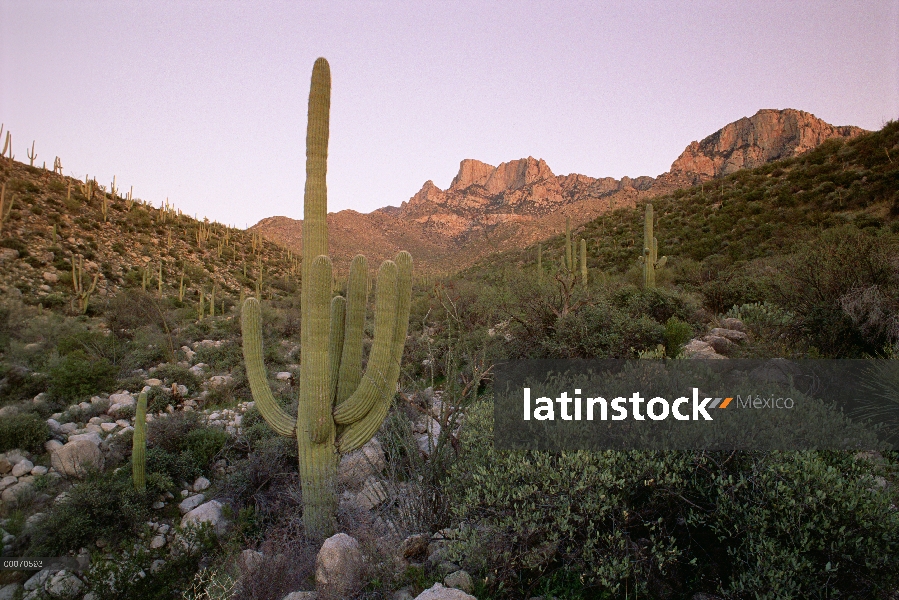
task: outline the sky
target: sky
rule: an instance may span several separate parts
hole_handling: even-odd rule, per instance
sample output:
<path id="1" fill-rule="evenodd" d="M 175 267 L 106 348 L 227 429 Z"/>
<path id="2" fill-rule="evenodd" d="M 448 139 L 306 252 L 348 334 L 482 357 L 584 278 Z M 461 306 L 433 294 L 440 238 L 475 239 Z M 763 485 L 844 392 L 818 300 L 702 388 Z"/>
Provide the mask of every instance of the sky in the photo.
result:
<path id="1" fill-rule="evenodd" d="M 65 173 L 82 179 L 87 174 L 108 185 L 115 174 L 118 187 L 158 206 L 166 198 L 185 212 L 243 228 L 275 214 L 302 219 L 307 101 L 312 66 L 317 56 L 327 57 L 333 74 L 328 176 L 329 211 L 349 209 L 365 212 L 406 201 L 429 179 L 445 190 L 466 157 L 494 164 L 530 156 L 544 159 L 556 174 L 578 173 L 595 177 L 654 176 L 666 171 L 687 145 L 763 108 L 803 109 L 832 124 L 877 129 L 899 116 L 899 0 L 813 2 L 671 1 L 656 2 L 548 1 L 485 2 L 321 1 L 265 2 L 0 0 L 0 121 L 12 134 L 15 159 L 24 160 L 33 140 L 38 165 L 60 156 Z"/>

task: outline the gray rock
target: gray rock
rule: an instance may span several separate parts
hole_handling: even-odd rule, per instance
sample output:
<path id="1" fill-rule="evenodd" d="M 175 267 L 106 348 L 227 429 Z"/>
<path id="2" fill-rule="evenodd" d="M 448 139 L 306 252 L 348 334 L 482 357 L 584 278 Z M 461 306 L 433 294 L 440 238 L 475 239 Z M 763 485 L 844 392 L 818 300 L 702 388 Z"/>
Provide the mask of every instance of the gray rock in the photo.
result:
<path id="1" fill-rule="evenodd" d="M 164 547 L 166 544 L 166 539 L 164 535 L 157 535 L 152 538 L 149 547 L 152 549 L 156 549 Z"/>
<path id="2" fill-rule="evenodd" d="M 97 431 L 90 431 L 85 433 L 80 434 L 70 435 L 68 439 L 69 442 L 75 442 L 80 440 L 84 440 L 88 441 L 98 447 L 102 444 L 102 438 Z M 97 429 L 99 430 L 99 426 Z"/>
<path id="3" fill-rule="evenodd" d="M 24 590 L 22 584 L 16 583 L 12 583 L 0 587 L 0 600 L 13 600 L 21 595 Z"/>
<path id="4" fill-rule="evenodd" d="M 348 487 L 356 489 L 364 483 L 369 476 L 380 474 L 386 466 L 386 459 L 381 445 L 376 438 L 373 438 L 362 447 L 343 456 L 340 461 L 338 473 L 339 483 Z"/>
<path id="5" fill-rule="evenodd" d="M 441 583 L 436 583 L 431 587 L 420 594 L 413 600 L 477 600 L 475 597 L 461 590 L 457 589 L 444 587 Z"/>
<path id="6" fill-rule="evenodd" d="M 13 466 L 11 462 L 7 459 L 5 455 L 1 455 L 0 458 L 0 475 L 9 474 Z"/>
<path id="7" fill-rule="evenodd" d="M 245 549 L 239 554 L 238 562 L 246 571 L 254 571 L 264 561 L 264 557 L 263 553 L 250 549 Z"/>
<path id="8" fill-rule="evenodd" d="M 72 598 L 78 595 L 84 584 L 76 575 L 66 570 L 55 572 L 47 585 L 47 591 L 52 597 L 59 598 Z"/>
<path id="9" fill-rule="evenodd" d="M 201 476 L 196 479 L 192 487 L 195 492 L 202 492 L 210 487 L 211 483 L 207 478 Z"/>
<path id="10" fill-rule="evenodd" d="M 53 572 L 49 571 L 39 571 L 32 576 L 25 582 L 23 587 L 27 591 L 32 591 L 43 587 L 45 583 L 49 580 Z"/>
<path id="11" fill-rule="evenodd" d="M 16 484 L 17 482 L 17 477 L 10 475 L 0 478 L 0 492 Z"/>
<path id="12" fill-rule="evenodd" d="M 723 355 L 727 355 L 731 351 L 735 344 L 727 338 L 714 335 L 706 335 L 703 340 L 714 349 L 715 352 Z"/>
<path id="13" fill-rule="evenodd" d="M 17 483 L 5 489 L 0 495 L 0 499 L 7 505 L 11 507 L 17 506 L 19 501 L 19 497 L 31 491 L 33 487 L 32 483 L 23 479 Z"/>
<path id="14" fill-rule="evenodd" d="M 423 557 L 428 552 L 429 536 L 424 534 L 414 534 L 404 539 L 400 548 L 403 558 L 408 559 L 413 559 Z"/>
<path id="15" fill-rule="evenodd" d="M 363 564 L 363 558 L 358 541 L 354 538 L 344 533 L 339 533 L 324 541 L 316 559 L 316 569 L 315 573 L 316 585 L 319 595 L 325 598 L 349 598 L 360 588 L 360 580 Z"/>
<path id="16" fill-rule="evenodd" d="M 387 500 L 388 496 L 386 488 L 383 483 L 379 481 L 373 476 L 366 480 L 362 490 L 355 496 L 355 501 L 358 506 L 365 510 L 370 510 L 380 505 Z"/>
<path id="17" fill-rule="evenodd" d="M 89 469 L 98 469 L 102 467 L 102 455 L 98 445 L 87 439 L 82 438 L 74 441 L 70 441 L 51 454 L 51 462 L 54 469 L 58 472 L 69 477 L 83 477 Z"/>
<path id="18" fill-rule="evenodd" d="M 414 600 L 414 595 L 412 592 L 412 586 L 408 586 L 394 592 L 391 596 L 391 600 Z"/>
<path id="19" fill-rule="evenodd" d="M 459 589 L 467 593 L 471 593 L 474 588 L 471 576 L 464 570 L 458 570 L 447 575 L 444 579 L 444 585 L 451 588 Z"/>
<path id="20" fill-rule="evenodd" d="M 184 499 L 179 505 L 179 509 L 182 514 L 186 514 L 199 506 L 204 502 L 205 498 L 203 494 L 195 494 Z"/>
<path id="21" fill-rule="evenodd" d="M 208 523 L 215 531 L 219 535 L 223 534 L 227 528 L 227 521 L 223 514 L 221 503 L 215 500 L 210 501 L 200 505 L 184 515 L 181 521 L 181 526 L 186 527 L 192 524 L 197 525 L 201 523 Z"/>
<path id="22" fill-rule="evenodd" d="M 683 355 L 687 358 L 702 359 L 724 359 L 725 357 L 718 354 L 710 344 L 700 340 L 694 339 L 685 345 L 682 351 Z"/>
<path id="23" fill-rule="evenodd" d="M 20 461 L 14 465 L 11 471 L 11 475 L 17 477 L 21 477 L 25 475 L 29 474 L 34 467 L 34 464 L 29 460 L 25 459 Z"/>
<path id="24" fill-rule="evenodd" d="M 721 321 L 721 327 L 727 329 L 733 330 L 741 332 L 746 332 L 746 327 L 742 321 L 738 319 L 734 318 L 726 318 Z"/>
<path id="25" fill-rule="evenodd" d="M 745 342 L 748 338 L 747 334 L 741 331 L 723 328 L 714 328 L 707 332 L 711 335 L 723 337 L 734 342 Z"/>
<path id="26" fill-rule="evenodd" d="M 296 591 L 288 594 L 281 600 L 317 600 L 318 596 L 317 592 L 311 591 Z"/>

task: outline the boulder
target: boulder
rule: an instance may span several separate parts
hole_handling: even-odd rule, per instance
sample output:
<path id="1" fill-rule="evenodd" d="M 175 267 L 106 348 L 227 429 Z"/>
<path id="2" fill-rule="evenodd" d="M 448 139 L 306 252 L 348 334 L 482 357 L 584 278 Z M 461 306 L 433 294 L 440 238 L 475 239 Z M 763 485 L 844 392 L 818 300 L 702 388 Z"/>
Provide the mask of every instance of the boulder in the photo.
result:
<path id="1" fill-rule="evenodd" d="M 472 579 L 469 573 L 464 570 L 458 570 L 447 575 L 444 579 L 444 584 L 446 587 L 458 589 L 470 594 L 474 588 Z"/>
<path id="2" fill-rule="evenodd" d="M 227 527 L 227 521 L 223 514 L 221 503 L 215 500 L 212 500 L 198 506 L 183 516 L 181 522 L 181 526 L 186 527 L 192 524 L 197 525 L 201 523 L 208 523 L 213 528 L 217 535 L 223 534 Z"/>
<path id="3" fill-rule="evenodd" d="M 748 337 L 747 334 L 741 331 L 723 328 L 712 328 L 707 335 L 723 337 L 733 342 L 742 342 L 746 341 Z"/>
<path id="4" fill-rule="evenodd" d="M 728 354 L 733 347 L 735 343 L 724 337 L 712 335 L 707 335 L 703 340 L 707 343 L 718 353 L 724 355 Z"/>
<path id="5" fill-rule="evenodd" d="M 3 490 L 2 494 L 0 494 L 0 499 L 8 506 L 13 507 L 18 504 L 19 496 L 27 493 L 31 491 L 33 487 L 32 482 L 24 479 L 10 486 Z"/>
<path id="6" fill-rule="evenodd" d="M 51 454 L 51 462 L 54 469 L 62 475 L 70 477 L 83 477 L 89 469 L 102 469 L 102 455 L 97 444 L 88 439 L 78 439 L 67 443 Z"/>
<path id="7" fill-rule="evenodd" d="M 15 477 L 21 477 L 25 475 L 29 474 L 34 467 L 34 464 L 30 460 L 24 459 L 14 465 L 11 471 L 11 475 Z"/>
<path id="8" fill-rule="evenodd" d="M 724 359 L 725 357 L 718 354 L 710 344 L 700 340 L 694 339 L 684 346 L 682 352 L 684 357 L 696 359 Z"/>
<path id="9" fill-rule="evenodd" d="M 338 473 L 338 483 L 357 490 L 370 476 L 380 474 L 384 469 L 386 465 L 385 455 L 381 445 L 376 438 L 373 438 L 358 450 L 343 455 L 340 461 Z"/>
<path id="10" fill-rule="evenodd" d="M 475 597 L 459 589 L 445 587 L 440 583 L 435 583 L 432 587 L 424 591 L 420 594 L 413 600 L 477 600 Z"/>
<path id="11" fill-rule="evenodd" d="M 188 497 L 179 504 L 179 509 L 182 514 L 186 514 L 203 504 L 205 499 L 204 495 L 200 493 Z"/>
<path id="12" fill-rule="evenodd" d="M 358 541 L 354 538 L 344 533 L 339 533 L 324 541 L 317 557 L 315 574 L 316 586 L 320 597 L 331 599 L 351 598 L 361 585 L 360 578 L 363 565 L 363 558 Z"/>
<path id="13" fill-rule="evenodd" d="M 13 466 L 11 462 L 4 456 L 0 456 L 0 475 L 4 475 L 11 472 Z"/>
<path id="14" fill-rule="evenodd" d="M 726 329 L 733 330 L 741 332 L 745 332 L 746 328 L 745 324 L 741 320 L 734 318 L 726 318 L 721 321 L 721 327 Z"/>
<path id="15" fill-rule="evenodd" d="M 86 433 L 70 435 L 68 439 L 69 442 L 73 442 L 83 440 L 88 441 L 98 447 L 102 444 L 102 437 L 95 431 L 90 431 Z"/>
<path id="16" fill-rule="evenodd" d="M 195 492 L 202 492 L 210 487 L 211 483 L 207 478 L 201 476 L 196 479 L 192 487 Z"/>
<path id="17" fill-rule="evenodd" d="M 357 505 L 365 510 L 370 510 L 380 505 L 387 500 L 388 496 L 386 488 L 382 482 L 377 480 L 373 475 L 366 480 L 361 491 L 357 494 L 355 499 Z"/>

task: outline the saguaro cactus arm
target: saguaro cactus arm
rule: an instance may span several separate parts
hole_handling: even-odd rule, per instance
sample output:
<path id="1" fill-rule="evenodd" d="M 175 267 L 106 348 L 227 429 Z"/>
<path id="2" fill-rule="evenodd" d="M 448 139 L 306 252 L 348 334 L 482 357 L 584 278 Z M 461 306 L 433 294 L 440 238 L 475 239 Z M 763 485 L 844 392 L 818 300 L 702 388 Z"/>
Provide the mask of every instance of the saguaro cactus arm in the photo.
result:
<path id="1" fill-rule="evenodd" d="M 340 362 L 335 405 L 339 406 L 346 401 L 359 386 L 362 376 L 362 344 L 365 313 L 368 294 L 368 273 L 367 262 L 364 256 L 358 254 L 351 263 L 347 290 L 347 297 L 346 318 L 342 351 Z"/>
<path id="2" fill-rule="evenodd" d="M 412 275 L 412 257 L 408 252 L 402 251 L 395 257 L 398 272 L 396 290 L 398 298 L 396 306 L 396 325 L 393 331 L 392 350 L 385 386 L 386 392 L 363 418 L 347 427 L 342 433 L 337 442 L 338 450 L 342 453 L 350 452 L 364 445 L 380 427 L 391 405 L 400 371 L 400 363 L 407 333 L 411 303 Z"/>
<path id="3" fill-rule="evenodd" d="M 250 384 L 252 395 L 261 414 L 274 431 L 280 435 L 288 437 L 294 437 L 296 433 L 296 419 L 292 417 L 280 407 L 272 394 L 267 381 L 266 372 L 262 358 L 262 341 L 260 307 L 259 302 L 254 298 L 247 298 L 244 303 L 241 314 L 243 345 L 243 351 L 247 375 Z"/>

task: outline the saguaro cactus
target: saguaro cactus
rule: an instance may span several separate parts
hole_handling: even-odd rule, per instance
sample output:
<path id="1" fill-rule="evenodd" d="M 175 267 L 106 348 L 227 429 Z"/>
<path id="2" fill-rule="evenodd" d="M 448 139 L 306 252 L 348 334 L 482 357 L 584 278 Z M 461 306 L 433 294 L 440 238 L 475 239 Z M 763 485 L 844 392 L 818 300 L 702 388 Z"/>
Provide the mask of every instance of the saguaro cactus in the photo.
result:
<path id="1" fill-rule="evenodd" d="M 542 282 L 543 278 L 542 255 L 542 244 L 538 242 L 537 253 L 537 280 L 538 284 Z"/>
<path id="2" fill-rule="evenodd" d="M 566 226 L 565 249 L 565 266 L 568 271 L 573 271 L 574 267 L 573 262 L 573 255 L 571 239 L 571 234 L 570 217 L 566 217 Z"/>
<path id="3" fill-rule="evenodd" d="M 303 502 L 303 520 L 307 535 L 320 540 L 334 533 L 337 502 L 336 483 L 339 454 L 354 450 L 365 444 L 382 424 L 395 393 L 408 324 L 412 281 L 412 258 L 405 250 L 399 253 L 394 261 L 383 261 L 378 272 L 374 339 L 364 375 L 361 368 L 363 323 L 368 290 L 366 259 L 357 255 L 351 265 L 346 297 L 331 297 L 332 268 L 328 250 L 326 173 L 330 98 L 330 70 L 326 59 L 318 58 L 313 69 L 308 112 L 306 177 L 302 244 L 301 333 L 302 360 L 297 418 L 293 418 L 280 408 L 270 391 L 262 358 L 260 304 L 254 297 L 244 300 L 242 312 L 243 351 L 252 394 L 263 417 L 277 434 L 297 438 Z"/>
<path id="4" fill-rule="evenodd" d="M 30 166 L 34 166 L 34 161 L 37 157 L 37 155 L 34 149 L 35 143 L 34 140 L 30 151 L 27 151 L 26 154 L 30 160 Z"/>
<path id="5" fill-rule="evenodd" d="M 580 266 L 582 281 L 585 286 L 588 280 L 588 273 L 587 262 L 586 257 L 587 247 L 586 239 L 582 238 L 580 240 Z"/>
<path id="6" fill-rule="evenodd" d="M 146 475 L 145 471 L 146 459 L 146 424 L 147 396 L 146 392 L 141 392 L 136 405 L 135 420 L 133 436 L 132 457 L 132 477 L 135 488 L 140 491 L 146 490 Z"/>
<path id="7" fill-rule="evenodd" d="M 654 217 L 652 203 L 647 203 L 644 222 L 644 243 L 643 254 L 640 258 L 644 268 L 644 285 L 647 289 L 655 287 L 655 273 L 656 269 L 663 267 L 667 261 L 667 257 L 658 258 L 658 243 L 654 233 L 654 225 L 653 221 Z"/>
<path id="8" fill-rule="evenodd" d="M 10 197 L 7 201 L 5 189 L 6 187 L 6 182 L 3 182 L 0 186 L 0 233 L 2 233 L 3 226 L 9 217 L 14 203 L 14 200 Z"/>

